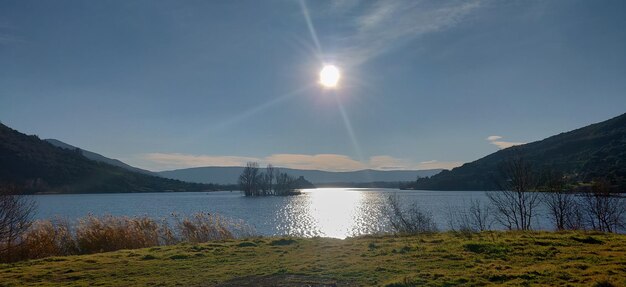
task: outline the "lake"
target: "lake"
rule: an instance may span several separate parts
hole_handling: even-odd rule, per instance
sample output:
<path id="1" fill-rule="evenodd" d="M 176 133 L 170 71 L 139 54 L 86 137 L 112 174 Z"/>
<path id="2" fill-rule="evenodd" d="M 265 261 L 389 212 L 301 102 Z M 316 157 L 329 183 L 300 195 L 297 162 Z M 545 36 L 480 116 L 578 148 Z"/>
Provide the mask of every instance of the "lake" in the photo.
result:
<path id="1" fill-rule="evenodd" d="M 72 220 L 89 214 L 98 215 L 141 216 L 145 215 L 157 218 L 169 217 L 172 213 L 183 214 L 190 214 L 198 212 L 216 213 L 230 218 L 243 220 L 261 235 L 287 235 L 311 237 L 316 236 L 342 238 L 385 231 L 389 229 L 382 210 L 383 202 L 389 194 L 396 193 L 403 204 L 414 203 L 432 214 L 440 230 L 447 230 L 450 210 L 461 210 L 468 207 L 470 201 L 475 199 L 487 205 L 488 201 L 484 191 L 402 191 L 394 189 L 366 188 L 362 189 L 348 188 L 321 188 L 317 189 L 304 189 L 302 195 L 282 197 L 245 197 L 239 192 L 173 192 L 151 193 L 36 195 L 34 197 L 38 204 L 36 219 L 46 219 L 58 216 Z M 551 229 L 552 225 L 543 210 L 539 210 L 539 215 L 534 223 L 535 229 Z M 494 230 L 503 228 L 494 223 Z"/>

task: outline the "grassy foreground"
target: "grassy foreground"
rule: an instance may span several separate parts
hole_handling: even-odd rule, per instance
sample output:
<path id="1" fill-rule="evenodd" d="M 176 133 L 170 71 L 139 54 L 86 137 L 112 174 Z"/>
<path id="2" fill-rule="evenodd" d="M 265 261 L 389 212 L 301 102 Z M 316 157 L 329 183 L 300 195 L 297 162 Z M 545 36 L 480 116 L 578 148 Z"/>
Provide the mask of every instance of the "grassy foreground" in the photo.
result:
<path id="1" fill-rule="evenodd" d="M 310 239 L 294 238 L 261 238 L 215 242 L 195 245 L 187 244 L 77 256 L 57 257 L 0 265 L 0 286 L 58 285 L 93 286 L 102 285 L 135 286 L 333 286 L 420 286 L 481 286 L 501 284 L 519 286 L 626 286 L 626 235 L 573 232 L 558 233 L 548 232 L 519 233 L 513 232 L 486 232 L 467 237 L 448 233 L 405 237 L 383 236 L 352 238 L 344 240 L 317 238 Z"/>

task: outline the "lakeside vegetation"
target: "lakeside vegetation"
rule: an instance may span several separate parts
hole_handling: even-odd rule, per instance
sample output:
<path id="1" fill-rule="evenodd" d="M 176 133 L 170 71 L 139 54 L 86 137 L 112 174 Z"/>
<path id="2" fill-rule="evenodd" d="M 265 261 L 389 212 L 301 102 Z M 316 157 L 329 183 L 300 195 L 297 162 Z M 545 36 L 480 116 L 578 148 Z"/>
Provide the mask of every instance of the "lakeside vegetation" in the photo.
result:
<path id="1" fill-rule="evenodd" d="M 0 264 L 0 281 L 2 286 L 48 286 L 59 285 L 70 286 L 123 285 L 162 286 L 274 286 L 283 283 L 335 286 L 489 286 L 493 285 L 534 286 L 626 286 L 626 235 L 591 232 L 482 232 L 467 236 L 460 233 L 446 232 L 407 236 L 368 236 L 343 240 L 320 238 L 256 238 L 127 250 L 99 254 L 49 258 L 9 264 Z"/>
<path id="2" fill-rule="evenodd" d="M 113 216 L 109 215 L 101 216 L 90 215 L 79 219 L 74 222 L 60 218 L 30 222 L 24 215 L 5 225 L 5 217 L 0 209 L 0 263 L 13 262 L 55 256 L 64 256 L 107 252 L 125 249 L 135 249 L 149 247 L 173 245 L 181 243 L 198 243 L 255 236 L 255 230 L 240 220 L 235 220 L 215 214 L 205 213 L 197 213 L 187 216 L 173 214 L 169 217 L 158 219 L 145 216 L 133 217 Z"/>

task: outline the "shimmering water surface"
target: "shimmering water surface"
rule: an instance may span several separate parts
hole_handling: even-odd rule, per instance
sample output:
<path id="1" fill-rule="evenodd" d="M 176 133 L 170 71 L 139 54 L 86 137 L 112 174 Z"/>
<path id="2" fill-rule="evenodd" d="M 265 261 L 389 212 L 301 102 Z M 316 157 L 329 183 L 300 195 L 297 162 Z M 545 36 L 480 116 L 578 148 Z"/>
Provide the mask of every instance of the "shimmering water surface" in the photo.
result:
<path id="1" fill-rule="evenodd" d="M 242 196 L 241 192 L 181 192 L 147 193 L 55 195 L 35 195 L 38 206 L 37 218 L 44 219 L 59 216 L 72 220 L 89 214 L 100 215 L 107 214 L 129 216 L 145 215 L 159 218 L 166 217 L 173 213 L 184 214 L 203 212 L 217 213 L 230 218 L 243 220 L 254 228 L 261 235 L 319 236 L 341 238 L 378 232 L 387 230 L 387 223 L 382 211 L 383 202 L 389 194 L 396 193 L 403 204 L 415 203 L 425 210 L 431 212 L 439 228 L 443 230 L 447 229 L 450 210 L 467 208 L 471 200 L 479 200 L 487 205 L 488 201 L 485 192 L 469 191 L 400 191 L 396 189 L 380 189 L 323 188 L 303 190 L 303 195 L 282 197 L 273 196 L 252 198 Z M 540 229 L 550 229 L 550 223 L 541 210 L 534 227 Z"/>

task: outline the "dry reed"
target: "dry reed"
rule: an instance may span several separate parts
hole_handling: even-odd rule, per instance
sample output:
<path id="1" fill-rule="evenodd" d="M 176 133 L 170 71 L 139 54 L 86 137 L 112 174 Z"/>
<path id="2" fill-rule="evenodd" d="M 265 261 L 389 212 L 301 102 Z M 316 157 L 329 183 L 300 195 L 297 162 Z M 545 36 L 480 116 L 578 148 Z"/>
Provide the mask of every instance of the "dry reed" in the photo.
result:
<path id="1" fill-rule="evenodd" d="M 181 216 L 173 214 L 171 217 L 158 220 L 145 216 L 137 217 L 96 216 L 92 215 L 79 219 L 73 226 L 69 221 L 60 219 L 37 221 L 21 237 L 18 244 L 13 248 L 0 255 L 0 262 L 16 261 L 54 256 L 60 256 L 106 252 L 124 249 L 132 249 L 176 244 L 182 242 L 199 243 L 218 240 L 249 237 L 254 235 L 253 229 L 241 221 L 229 219 L 216 214 L 202 213 L 197 213 L 190 216 Z"/>

